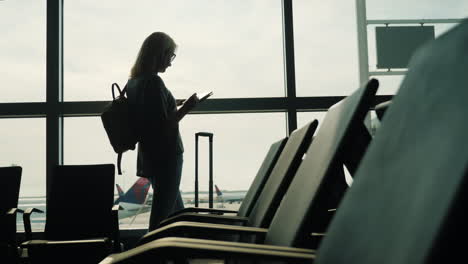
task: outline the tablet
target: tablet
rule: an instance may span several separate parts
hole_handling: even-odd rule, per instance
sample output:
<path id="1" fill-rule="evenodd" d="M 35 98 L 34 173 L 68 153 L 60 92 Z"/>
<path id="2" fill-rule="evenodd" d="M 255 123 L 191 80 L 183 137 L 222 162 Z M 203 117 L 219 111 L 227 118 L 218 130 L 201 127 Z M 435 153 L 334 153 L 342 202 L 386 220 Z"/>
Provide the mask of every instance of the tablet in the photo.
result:
<path id="1" fill-rule="evenodd" d="M 200 102 L 205 100 L 213 94 L 213 92 L 206 92 L 198 94 L 197 93 L 197 97 L 198 97 Z"/>

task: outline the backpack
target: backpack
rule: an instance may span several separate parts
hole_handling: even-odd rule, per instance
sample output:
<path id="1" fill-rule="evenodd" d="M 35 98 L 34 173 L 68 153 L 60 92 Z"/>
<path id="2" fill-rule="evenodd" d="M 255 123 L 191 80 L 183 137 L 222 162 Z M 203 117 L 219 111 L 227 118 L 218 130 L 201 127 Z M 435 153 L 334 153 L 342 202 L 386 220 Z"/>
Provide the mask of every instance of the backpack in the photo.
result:
<path id="1" fill-rule="evenodd" d="M 101 118 L 103 125 L 114 151 L 118 154 L 117 159 L 117 164 L 118 174 L 121 175 L 121 161 L 123 152 L 130 150 L 134 150 L 137 142 L 138 142 L 138 137 L 132 122 L 129 106 L 128 99 L 125 95 L 126 94 L 127 86 L 126 85 L 122 91 L 117 83 L 113 83 L 111 87 L 113 99 L 113 101 L 107 105 L 101 115 Z M 115 96 L 114 88 L 118 88 L 119 94 L 117 98 Z"/>

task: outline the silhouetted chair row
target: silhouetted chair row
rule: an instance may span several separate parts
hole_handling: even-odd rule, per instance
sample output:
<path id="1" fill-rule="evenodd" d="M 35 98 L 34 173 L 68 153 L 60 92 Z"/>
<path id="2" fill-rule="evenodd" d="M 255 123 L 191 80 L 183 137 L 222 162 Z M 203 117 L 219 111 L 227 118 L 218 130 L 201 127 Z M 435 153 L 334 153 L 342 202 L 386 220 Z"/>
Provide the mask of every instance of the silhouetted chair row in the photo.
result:
<path id="1" fill-rule="evenodd" d="M 112 252 L 120 252 L 120 246 L 118 220 L 118 205 L 114 207 L 114 180 L 115 168 L 113 164 L 105 164 L 101 165 L 75 165 L 57 166 L 53 172 L 51 185 L 47 199 L 46 221 L 44 235 L 44 240 L 32 240 L 31 223 L 31 213 L 42 211 L 32 208 L 27 208 L 24 213 L 25 236 L 27 241 L 20 244 L 21 250 L 21 258 L 29 263 L 50 263 L 63 261 L 63 257 L 73 256 L 68 262 L 95 263 Z M 1 211 L 0 226 L 2 234 L 2 251 L 5 250 L 9 253 L 1 256 L 8 256 L 8 262 L 13 263 L 18 261 L 18 249 L 16 243 L 16 217 L 13 210 L 17 207 L 20 185 L 21 167 L 0 168 L 0 176 L 3 184 L 9 185 L 1 193 Z"/>
<path id="2" fill-rule="evenodd" d="M 265 229 L 258 228 L 268 228 L 278 207 L 286 192 L 302 192 L 297 189 L 287 189 L 295 176 L 299 165 L 307 161 L 320 160 L 320 156 L 325 154 L 325 150 L 341 139 L 334 134 L 328 134 L 342 123 L 347 124 L 343 127 L 338 127 L 348 133 L 346 139 L 339 142 L 339 150 L 331 156 L 337 161 L 329 166 L 333 169 L 332 187 L 328 190 L 327 199 L 320 210 L 324 217 L 314 227 L 313 233 L 324 232 L 330 218 L 329 209 L 334 209 L 337 205 L 347 187 L 342 166 L 346 165 L 353 174 L 370 140 L 370 136 L 365 127 L 363 121 L 373 99 L 373 95 L 367 95 L 367 100 L 358 105 L 348 106 L 347 102 L 353 98 L 343 101 L 340 105 L 334 106 L 339 110 L 331 109 L 324 121 L 321 131 L 314 140 L 325 141 L 316 153 L 308 151 L 307 156 L 303 161 L 304 156 L 312 141 L 312 137 L 317 126 L 317 121 L 311 122 L 302 128 L 298 129 L 292 133 L 273 168 L 270 175 L 257 174 L 255 182 L 260 178 L 266 182 L 263 189 L 252 185 L 248 192 L 258 192 L 258 198 L 254 200 L 245 200 L 247 208 L 253 203 L 252 209 L 246 212 L 239 210 L 238 216 L 228 216 L 208 215 L 192 213 L 183 213 L 175 215 L 162 223 L 162 227 L 147 234 L 140 241 L 140 245 L 156 239 L 169 236 L 188 236 L 193 238 L 228 239 L 217 234 L 256 235 L 255 239 L 239 239 L 243 241 L 253 241 L 262 242 L 266 233 Z M 369 91 L 377 89 L 378 82 L 374 81 L 369 84 Z M 243 227 L 219 225 L 220 223 L 243 224 Z M 357 117 L 344 115 L 346 113 L 352 113 L 359 110 Z M 347 156 L 346 153 L 353 153 Z"/>
<path id="3" fill-rule="evenodd" d="M 364 142 L 359 140 L 364 127 L 363 121 L 372 103 L 379 83 L 373 80 L 366 86 L 333 107 L 329 110 L 317 134 L 312 141 L 312 136 L 317 124 L 317 120 L 293 132 L 289 138 L 256 203 L 246 220 L 247 226 L 235 226 L 190 222 L 173 222 L 144 236 L 139 247 L 120 254 L 110 256 L 106 261 L 149 261 L 153 259 L 180 258 L 184 256 L 191 257 L 227 258 L 235 256 L 254 257 L 257 253 L 276 249 L 272 255 L 278 256 L 277 252 L 284 253 L 296 260 L 312 258 L 313 249 L 306 249 L 313 238 L 309 235 L 313 232 L 323 231 L 326 226 L 330 208 L 335 208 L 347 187 L 343 172 L 343 163 L 348 165 L 352 174 L 359 158 L 348 158 L 346 153 L 352 151 L 357 142 Z M 256 238 L 250 241 L 259 244 L 195 239 L 198 238 L 210 238 L 216 232 L 257 234 Z M 220 247 L 210 255 L 206 249 Z M 181 252 L 170 257 L 167 250 Z M 356 150 L 355 156 L 359 156 L 360 151 L 365 151 L 365 147 Z M 205 215 L 197 215 L 201 220 Z M 181 238 L 188 235 L 193 238 Z M 195 249 L 201 246 L 201 251 Z"/>
<path id="4" fill-rule="evenodd" d="M 423 47 L 413 59 L 406 77 L 392 103 L 385 112 L 383 122 L 360 162 L 355 160 L 356 169 L 352 186 L 343 190 L 342 199 L 335 199 L 336 180 L 342 176 L 337 172 L 344 157 L 351 150 L 344 151 L 351 141 L 357 121 L 362 119 L 376 91 L 377 82 L 372 81 L 329 110 L 326 117 L 293 178 L 268 228 L 257 232 L 266 234 L 262 244 L 243 243 L 179 237 L 166 237 L 145 243 L 126 252 L 110 255 L 101 263 L 150 263 L 158 261 L 198 258 L 211 258 L 270 261 L 293 263 L 442 263 L 465 262 L 463 238 L 467 235 L 466 219 L 466 191 L 468 180 L 468 149 L 465 138 L 468 133 L 466 118 L 468 110 L 466 106 L 468 77 L 468 20 L 461 24 L 436 40 Z M 326 230 L 326 234 L 317 250 L 310 249 L 310 233 L 322 228 L 327 209 L 338 204 L 336 212 Z"/>
<path id="5" fill-rule="evenodd" d="M 163 226 L 180 219 L 181 218 L 173 219 L 173 217 L 180 215 L 192 215 L 192 213 L 209 213 L 213 215 L 221 215 L 227 213 L 234 213 L 241 217 L 249 215 L 257 199 L 279 158 L 288 139 L 287 137 L 278 141 L 277 141 L 271 145 L 251 185 L 244 198 L 238 211 L 211 208 L 195 207 L 188 207 L 172 214 L 159 225 Z"/>
<path id="6" fill-rule="evenodd" d="M 222 216 L 207 214 L 186 213 L 180 214 L 170 218 L 163 222 L 163 226 L 153 231 L 146 235 L 141 239 L 140 243 L 145 243 L 154 239 L 167 236 L 179 236 L 183 234 L 192 237 L 201 237 L 205 238 L 210 234 L 215 236 L 209 237 L 214 239 L 219 234 L 231 234 L 235 235 L 246 234 L 257 234 L 256 227 L 268 227 L 276 209 L 289 185 L 310 143 L 318 123 L 319 122 L 315 121 L 308 124 L 304 127 L 293 132 L 288 139 L 275 164 L 262 190 L 250 187 L 249 191 L 259 192 L 258 198 L 252 201 L 248 200 L 246 202 L 247 207 L 251 202 L 253 208 L 248 212 L 240 209 L 238 216 Z M 220 223 L 229 224 L 241 224 L 252 228 L 232 226 L 220 225 Z M 223 236 L 219 236 L 219 239 L 228 239 Z"/>

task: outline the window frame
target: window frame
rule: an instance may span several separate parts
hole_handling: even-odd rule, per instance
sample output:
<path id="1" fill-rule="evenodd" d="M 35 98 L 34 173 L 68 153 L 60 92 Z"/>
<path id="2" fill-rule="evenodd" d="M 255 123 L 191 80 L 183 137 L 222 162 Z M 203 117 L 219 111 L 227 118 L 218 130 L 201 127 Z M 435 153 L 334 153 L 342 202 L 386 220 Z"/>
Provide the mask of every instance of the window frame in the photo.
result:
<path id="1" fill-rule="evenodd" d="M 40 102 L 0 103 L 0 118 L 19 118 L 46 117 L 46 191 L 47 197 L 50 189 L 52 168 L 57 164 L 63 164 L 63 117 L 99 116 L 109 101 L 94 101 L 64 102 L 63 97 L 63 23 L 64 15 L 63 10 L 64 0 L 47 0 L 46 28 L 46 102 Z M 294 51 L 294 33 L 292 0 L 282 0 L 283 61 L 285 97 L 239 98 L 232 98 L 210 99 L 189 114 L 249 113 L 274 112 L 283 112 L 286 116 L 285 128 L 288 135 L 297 128 L 297 112 L 312 111 L 325 111 L 331 106 L 344 98 L 343 96 L 296 97 L 296 89 Z M 375 104 L 389 100 L 393 96 L 377 96 Z"/>

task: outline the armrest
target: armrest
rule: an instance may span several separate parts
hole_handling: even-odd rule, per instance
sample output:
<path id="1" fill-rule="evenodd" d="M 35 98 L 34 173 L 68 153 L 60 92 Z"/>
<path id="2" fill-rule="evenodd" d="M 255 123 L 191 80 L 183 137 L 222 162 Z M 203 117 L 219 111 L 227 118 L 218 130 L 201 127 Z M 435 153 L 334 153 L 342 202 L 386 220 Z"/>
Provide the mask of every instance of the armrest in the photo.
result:
<path id="1" fill-rule="evenodd" d="M 28 258 L 28 263 L 66 263 L 70 262 L 75 263 L 95 263 L 112 253 L 112 245 L 110 239 L 106 238 L 94 238 L 96 239 L 74 240 L 59 241 L 41 240 L 32 240 L 22 243 L 21 246 L 24 250 L 24 257 Z"/>
<path id="2" fill-rule="evenodd" d="M 325 238 L 326 234 L 327 233 L 322 233 L 314 232 L 310 234 L 310 239 L 307 243 L 308 247 L 315 249 L 319 248 L 321 241 Z"/>
<path id="3" fill-rule="evenodd" d="M 239 224 L 243 225 L 248 221 L 248 217 L 233 216 L 229 216 L 209 214 L 188 213 L 184 213 L 165 219 L 160 223 L 159 228 L 175 222 L 184 221 L 197 222 L 212 223 L 235 224 Z"/>
<path id="4" fill-rule="evenodd" d="M 314 232 L 309 235 L 312 237 L 323 237 L 327 234 L 325 233 L 316 233 Z"/>
<path id="5" fill-rule="evenodd" d="M 139 244 L 143 244 L 161 238 L 176 236 L 178 237 L 185 236 L 195 237 L 198 236 L 206 237 L 208 235 L 216 235 L 220 234 L 225 235 L 251 235 L 262 236 L 262 239 L 266 234 L 269 229 L 241 226 L 229 225 L 211 224 L 195 222 L 177 222 L 172 224 L 162 227 L 150 232 L 145 235 L 140 239 Z"/>
<path id="6" fill-rule="evenodd" d="M 99 263 L 101 264 L 122 263 L 145 263 L 157 259 L 177 259 L 200 258 L 240 259 L 272 261 L 283 261 L 289 263 L 310 263 L 315 259 L 314 250 L 265 245 L 252 244 L 235 242 L 228 242 L 216 241 L 216 244 L 206 240 L 183 238 L 164 238 L 137 247 L 122 253 L 110 255 Z"/>
<path id="7" fill-rule="evenodd" d="M 389 107 L 390 106 L 392 101 L 390 100 L 381 103 L 375 106 L 376 115 L 381 122 L 386 111 Z"/>
<path id="8" fill-rule="evenodd" d="M 176 237 L 166 237 L 168 238 L 163 238 L 157 241 L 175 242 L 196 243 L 198 244 L 217 245 L 234 247 L 251 248 L 258 248 L 270 250 L 281 251 L 291 252 L 296 253 L 300 253 L 315 254 L 316 250 L 311 249 L 307 248 L 299 248 L 284 246 L 269 245 L 261 244 L 257 244 L 241 242 L 218 241 L 203 239 L 186 238 Z"/>
<path id="9" fill-rule="evenodd" d="M 24 213 L 24 211 L 18 208 L 10 208 L 6 213 L 6 217 L 8 220 L 6 221 L 14 221 L 15 223 L 15 227 L 16 225 L 16 217 L 18 213 Z M 11 219 L 13 220 L 10 220 Z"/>
<path id="10" fill-rule="evenodd" d="M 24 211 L 23 216 L 23 221 L 25 233 L 25 236 L 26 240 L 31 240 L 32 238 L 31 222 L 30 220 L 31 214 L 35 212 L 40 213 L 45 213 L 41 210 L 36 208 L 28 208 Z"/>
<path id="11" fill-rule="evenodd" d="M 188 207 L 173 213 L 168 216 L 170 217 L 184 213 L 191 213 L 204 212 L 213 214 L 217 214 L 221 215 L 225 213 L 232 213 L 237 214 L 238 211 L 231 210 L 217 209 L 211 208 L 193 207 Z"/>
<path id="12" fill-rule="evenodd" d="M 15 215 L 15 217 L 17 213 L 23 213 L 25 212 L 21 209 L 17 208 L 12 208 L 8 210 L 6 214 L 9 215 Z"/>
<path id="13" fill-rule="evenodd" d="M 36 246 L 55 245 L 79 245 L 88 244 L 105 243 L 109 243 L 109 239 L 107 238 L 96 238 L 92 239 L 74 240 L 63 240 L 59 241 L 49 240 L 31 240 L 21 243 L 21 247 L 27 248 L 28 247 Z"/>
<path id="14" fill-rule="evenodd" d="M 112 207 L 112 223 L 111 238 L 113 242 L 113 252 L 121 252 L 120 241 L 119 222 L 119 218 L 118 214 L 119 210 L 123 210 L 123 206 L 122 208 L 119 204 L 117 204 Z"/>

